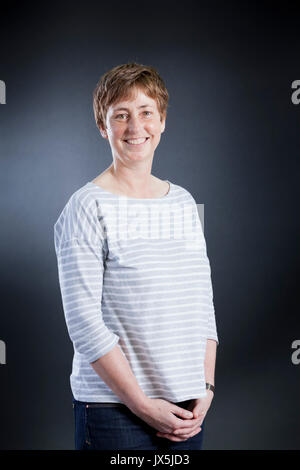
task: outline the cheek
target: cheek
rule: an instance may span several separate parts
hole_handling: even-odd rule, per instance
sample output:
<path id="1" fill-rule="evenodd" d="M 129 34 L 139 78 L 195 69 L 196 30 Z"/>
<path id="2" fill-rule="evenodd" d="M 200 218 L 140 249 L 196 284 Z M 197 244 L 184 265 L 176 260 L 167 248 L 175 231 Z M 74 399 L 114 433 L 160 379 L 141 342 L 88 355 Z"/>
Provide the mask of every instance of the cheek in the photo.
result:
<path id="1" fill-rule="evenodd" d="M 110 134 L 112 140 L 119 139 L 121 138 L 123 134 L 123 130 L 118 126 L 111 126 L 109 130 L 109 134 Z"/>
<path id="2" fill-rule="evenodd" d="M 150 124 L 149 122 L 147 128 L 150 134 L 156 135 L 161 133 L 161 127 L 160 123 L 154 122 L 151 122 Z"/>

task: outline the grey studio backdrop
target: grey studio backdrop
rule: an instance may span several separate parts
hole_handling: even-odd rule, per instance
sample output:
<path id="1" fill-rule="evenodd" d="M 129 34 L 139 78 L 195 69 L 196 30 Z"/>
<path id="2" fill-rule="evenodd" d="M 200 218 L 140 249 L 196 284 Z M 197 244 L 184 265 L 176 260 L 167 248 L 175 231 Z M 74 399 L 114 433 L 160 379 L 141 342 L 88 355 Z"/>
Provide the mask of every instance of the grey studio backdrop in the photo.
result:
<path id="1" fill-rule="evenodd" d="M 292 360 L 292 342 L 300 339 L 298 296 L 299 252 L 297 232 L 299 228 L 298 189 L 299 176 L 300 106 L 292 97 L 292 82 L 300 78 L 299 55 L 299 12 L 290 5 L 287 12 L 268 3 L 242 2 L 240 6 L 228 3 L 223 9 L 212 2 L 181 5 L 152 2 L 141 11 L 141 4 L 111 5 L 89 2 L 41 6 L 12 2 L 1 9 L 1 52 L 0 79 L 5 85 L 5 103 L 0 105 L 1 188 L 1 307 L 0 340 L 7 357 L 0 366 L 0 449 L 73 449 L 73 414 L 69 379 L 73 353 L 63 315 L 53 237 L 53 225 L 71 194 L 111 164 L 110 148 L 96 128 L 92 108 L 92 92 L 101 74 L 117 64 L 134 61 L 155 66 L 164 78 L 170 95 L 166 129 L 154 156 L 152 174 L 185 187 L 205 209 L 205 236 L 211 265 L 217 326 L 220 343 L 217 352 L 214 399 L 207 415 L 204 449 L 299 449 L 299 382 L 300 364 Z"/>

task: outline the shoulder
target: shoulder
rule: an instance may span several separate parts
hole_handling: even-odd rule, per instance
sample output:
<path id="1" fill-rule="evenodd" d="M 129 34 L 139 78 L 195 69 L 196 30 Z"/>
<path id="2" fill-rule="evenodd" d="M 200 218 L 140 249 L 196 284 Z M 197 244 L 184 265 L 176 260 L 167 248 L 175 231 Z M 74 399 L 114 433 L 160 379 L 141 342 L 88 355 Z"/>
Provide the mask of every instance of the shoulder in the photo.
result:
<path id="1" fill-rule="evenodd" d="M 193 196 L 189 190 L 182 186 L 171 181 L 170 182 L 178 195 L 183 202 L 188 203 L 196 204 L 196 202 Z"/>
<path id="2" fill-rule="evenodd" d="M 62 218 L 73 213 L 75 214 L 80 208 L 85 207 L 87 208 L 90 204 L 92 199 L 91 192 L 86 184 L 85 184 L 73 192 L 68 198 L 60 213 L 60 214 L 56 223 Z"/>
<path id="3" fill-rule="evenodd" d="M 75 190 L 67 200 L 54 225 L 55 240 L 65 240 L 76 237 L 82 237 L 85 233 L 97 230 L 98 220 L 98 208 L 97 199 L 94 197 L 92 189 L 88 183 Z"/>

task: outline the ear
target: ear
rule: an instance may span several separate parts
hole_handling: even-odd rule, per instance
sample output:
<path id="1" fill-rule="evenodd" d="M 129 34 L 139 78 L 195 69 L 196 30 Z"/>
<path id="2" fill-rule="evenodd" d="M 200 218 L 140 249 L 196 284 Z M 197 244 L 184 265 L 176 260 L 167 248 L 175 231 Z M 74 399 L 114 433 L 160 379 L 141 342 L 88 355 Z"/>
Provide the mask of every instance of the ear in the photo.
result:
<path id="1" fill-rule="evenodd" d="M 166 119 L 165 117 L 164 117 L 161 122 L 161 127 L 162 125 L 161 129 L 161 133 L 163 133 L 165 129 Z"/>
<path id="2" fill-rule="evenodd" d="M 99 129 L 101 134 L 103 138 L 107 139 L 108 137 L 106 129 L 101 126 L 99 126 Z"/>

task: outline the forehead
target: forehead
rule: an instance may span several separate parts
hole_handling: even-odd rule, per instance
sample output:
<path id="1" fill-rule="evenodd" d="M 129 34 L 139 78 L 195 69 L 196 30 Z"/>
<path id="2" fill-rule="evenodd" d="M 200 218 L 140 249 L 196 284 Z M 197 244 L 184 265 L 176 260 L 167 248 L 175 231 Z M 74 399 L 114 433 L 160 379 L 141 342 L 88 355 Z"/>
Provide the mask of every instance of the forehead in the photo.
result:
<path id="1" fill-rule="evenodd" d="M 119 108 L 126 108 L 139 107 L 144 105 L 148 105 L 157 108 L 157 104 L 155 99 L 153 99 L 147 95 L 144 91 L 138 88 L 139 89 L 131 89 L 128 96 L 123 97 L 111 104 L 109 108 L 112 110 L 115 110 Z"/>

